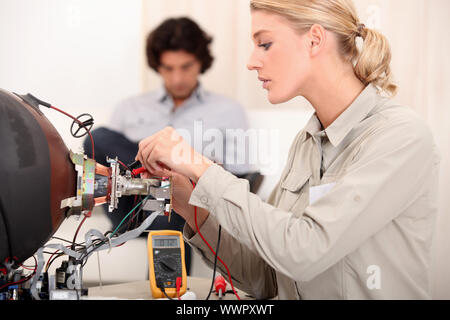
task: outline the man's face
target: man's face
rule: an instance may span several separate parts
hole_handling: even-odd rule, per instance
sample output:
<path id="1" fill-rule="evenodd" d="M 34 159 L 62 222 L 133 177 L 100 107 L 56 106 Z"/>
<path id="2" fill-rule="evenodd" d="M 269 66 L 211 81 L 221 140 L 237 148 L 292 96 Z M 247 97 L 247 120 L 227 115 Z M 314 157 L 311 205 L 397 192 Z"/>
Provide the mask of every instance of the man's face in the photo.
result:
<path id="1" fill-rule="evenodd" d="M 201 72 L 201 64 L 194 55 L 181 50 L 179 51 L 167 51 L 162 54 L 160 58 L 160 64 L 158 71 L 163 79 L 166 89 L 173 99 L 181 100 L 188 99 L 198 84 L 198 78 Z"/>

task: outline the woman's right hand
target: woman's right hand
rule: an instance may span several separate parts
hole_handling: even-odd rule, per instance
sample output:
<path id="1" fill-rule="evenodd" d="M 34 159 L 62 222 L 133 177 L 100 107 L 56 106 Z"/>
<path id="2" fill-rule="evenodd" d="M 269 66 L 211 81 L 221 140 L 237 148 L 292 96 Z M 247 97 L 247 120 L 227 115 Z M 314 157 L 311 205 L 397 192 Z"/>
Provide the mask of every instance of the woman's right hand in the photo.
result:
<path id="1" fill-rule="evenodd" d="M 197 182 L 205 171 L 214 163 L 196 151 L 171 127 L 168 127 L 143 140 L 139 144 L 139 149 L 135 159 L 140 161 L 145 168 L 153 175 L 162 177 L 167 176 L 172 176 L 172 173 L 176 173 L 181 174 Z"/>
<path id="2" fill-rule="evenodd" d="M 196 231 L 195 220 L 195 207 L 189 204 L 189 201 L 194 188 L 190 180 L 182 175 L 178 174 L 174 172 L 171 172 L 171 180 L 172 202 L 172 206 L 174 211 L 178 214 L 185 219 L 186 223 L 188 223 L 192 230 Z M 209 215 L 209 212 L 201 208 L 197 208 L 197 222 L 200 229 L 201 227 Z M 148 172 L 141 174 L 141 178 L 145 179 L 151 176 Z"/>

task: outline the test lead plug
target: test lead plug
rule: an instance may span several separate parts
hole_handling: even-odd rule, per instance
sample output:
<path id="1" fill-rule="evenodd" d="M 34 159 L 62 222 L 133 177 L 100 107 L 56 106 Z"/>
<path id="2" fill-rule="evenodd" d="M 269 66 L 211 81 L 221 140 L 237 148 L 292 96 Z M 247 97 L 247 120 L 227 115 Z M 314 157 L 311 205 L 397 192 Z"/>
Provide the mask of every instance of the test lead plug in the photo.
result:
<path id="1" fill-rule="evenodd" d="M 222 300 L 223 294 L 225 294 L 226 290 L 226 283 L 224 277 L 220 275 L 218 275 L 215 280 L 214 282 L 215 290 L 218 295 L 220 300 Z"/>

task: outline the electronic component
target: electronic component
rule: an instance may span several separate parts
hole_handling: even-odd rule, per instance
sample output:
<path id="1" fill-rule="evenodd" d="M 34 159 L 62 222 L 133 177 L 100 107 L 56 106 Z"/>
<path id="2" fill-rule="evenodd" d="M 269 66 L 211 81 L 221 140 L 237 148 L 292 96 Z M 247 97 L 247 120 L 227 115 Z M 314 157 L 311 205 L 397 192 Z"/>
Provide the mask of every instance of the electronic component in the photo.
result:
<path id="1" fill-rule="evenodd" d="M 171 298 L 179 297 L 185 293 L 187 288 L 187 275 L 185 263 L 184 244 L 182 234 L 176 231 L 167 230 L 165 231 L 154 231 L 149 233 L 148 240 L 149 273 L 150 283 L 150 287 L 153 297 L 157 299 L 166 297 Z"/>
<path id="2" fill-rule="evenodd" d="M 143 204 L 143 211 L 162 211 L 169 215 L 171 211 L 171 198 L 172 196 L 170 180 L 166 181 L 159 179 L 142 179 L 133 177 L 133 171 L 127 170 L 123 173 L 120 169 L 120 161 L 117 159 L 106 159 L 111 167 L 105 167 L 91 159 L 89 159 L 83 154 L 76 154 L 70 151 L 70 158 L 74 164 L 77 175 L 77 188 L 75 196 L 61 201 L 61 208 L 70 208 L 69 215 L 89 215 L 94 207 L 107 203 L 109 212 L 112 212 L 118 208 L 118 204 L 121 197 L 130 196 L 151 196 L 151 199 L 147 199 Z"/>
<path id="3" fill-rule="evenodd" d="M 5 156 L 0 164 L 1 179 L 0 192 L 0 300 L 11 299 L 79 299 L 83 295 L 82 282 L 82 269 L 88 258 L 95 252 L 103 250 L 110 250 L 140 236 L 153 222 L 157 216 L 171 213 L 171 181 L 167 179 L 139 179 L 137 173 L 146 170 L 141 168 L 131 172 L 139 163 L 133 164 L 133 168 L 126 166 L 117 159 L 107 159 L 111 167 L 106 167 L 96 163 L 93 137 L 90 131 L 95 123 L 90 115 L 84 114 L 77 118 L 31 95 L 12 94 L 0 89 L 0 126 L 4 132 L 0 137 Z M 83 244 L 76 244 L 78 232 L 86 218 L 90 217 L 95 206 L 108 204 L 110 212 L 116 210 L 120 197 L 134 196 L 136 205 L 126 217 L 134 223 L 127 228 L 125 218 L 114 231 L 102 232 L 92 229 L 85 235 Z M 71 135 L 78 138 L 89 135 L 92 147 L 92 160 L 84 154 L 74 153 L 68 150 L 58 132 L 40 110 L 41 106 L 57 111 L 72 119 Z M 75 216 L 84 216 L 76 231 L 70 246 L 48 242 L 66 217 Z M 57 258 L 66 254 L 70 259 L 58 268 L 56 277 L 47 273 L 49 265 Z M 44 270 L 44 249 L 55 249 Z M 31 266 L 21 265 L 29 257 L 35 258 L 35 264 Z M 32 204 L 33 215 L 29 213 Z M 88 116 L 87 121 L 81 118 Z"/>
<path id="4" fill-rule="evenodd" d="M 60 267 L 56 269 L 55 275 L 48 276 L 48 292 L 50 300 L 79 300 L 81 296 L 87 296 L 89 290 L 85 289 L 82 289 L 82 270 L 80 265 L 77 261 L 71 258 L 67 261 L 63 261 Z"/>

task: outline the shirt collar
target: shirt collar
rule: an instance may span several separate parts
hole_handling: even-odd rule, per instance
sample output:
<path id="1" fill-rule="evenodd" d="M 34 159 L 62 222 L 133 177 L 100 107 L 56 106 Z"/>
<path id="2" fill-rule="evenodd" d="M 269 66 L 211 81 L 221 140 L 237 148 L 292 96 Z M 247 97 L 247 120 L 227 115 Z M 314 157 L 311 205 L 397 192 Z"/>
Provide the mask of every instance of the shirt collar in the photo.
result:
<path id="1" fill-rule="evenodd" d="M 351 105 L 326 129 L 324 131 L 316 114 L 313 116 L 305 128 L 306 132 L 312 135 L 317 135 L 320 131 L 324 132 L 333 146 L 336 147 L 340 144 L 351 131 L 355 127 L 368 116 L 370 112 L 374 109 L 383 98 L 379 95 L 376 88 L 370 83 Z"/>
<path id="2" fill-rule="evenodd" d="M 204 102 L 205 98 L 205 91 L 200 82 L 197 87 L 193 92 L 191 96 L 187 99 L 189 100 L 194 99 L 200 103 Z M 170 96 L 166 89 L 164 85 L 157 90 L 156 94 L 156 98 L 158 102 L 162 103 L 166 101 Z"/>

